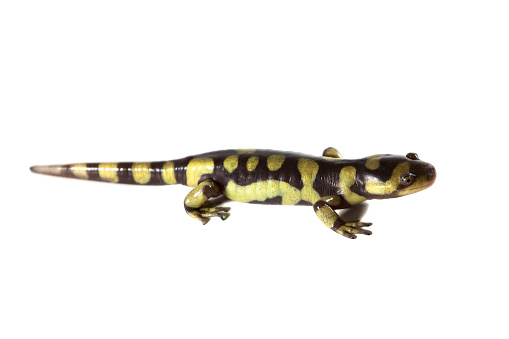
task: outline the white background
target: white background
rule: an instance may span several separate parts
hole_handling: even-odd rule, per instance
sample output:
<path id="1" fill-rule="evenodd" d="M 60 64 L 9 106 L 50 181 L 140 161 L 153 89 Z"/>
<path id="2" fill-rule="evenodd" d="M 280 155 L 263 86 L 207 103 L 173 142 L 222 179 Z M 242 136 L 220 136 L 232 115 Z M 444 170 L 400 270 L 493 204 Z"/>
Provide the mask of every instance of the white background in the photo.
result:
<path id="1" fill-rule="evenodd" d="M 0 220 L 0 338 L 382 338 L 508 338 L 508 230 L 507 212 L 507 122 L 501 120 L 508 112 L 508 13 L 505 1 L 308 1 L 237 1 L 136 2 L 130 1 L 3 1 L 0 12 L 1 205 Z M 27 171 L 30 165 L 80 162 L 167 160 L 224 148 L 270 148 L 319 154 L 328 146 L 337 147 L 346 159 L 381 153 L 405 154 L 412 151 L 437 167 L 437 183 L 426 191 L 400 199 L 370 202 L 364 221 L 373 222 L 373 236 L 349 240 L 328 230 L 308 207 L 268 206 L 231 203 L 232 215 L 227 221 L 214 220 L 205 226 L 187 216 L 182 204 L 189 187 L 142 187 L 106 184 L 39 176 Z"/>

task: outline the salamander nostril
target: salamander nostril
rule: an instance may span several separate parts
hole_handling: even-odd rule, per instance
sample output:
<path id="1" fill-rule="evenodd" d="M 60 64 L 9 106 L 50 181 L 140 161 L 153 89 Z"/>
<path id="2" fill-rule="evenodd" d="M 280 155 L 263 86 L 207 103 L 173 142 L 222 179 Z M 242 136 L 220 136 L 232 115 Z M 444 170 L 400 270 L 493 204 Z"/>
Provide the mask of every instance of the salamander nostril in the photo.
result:
<path id="1" fill-rule="evenodd" d="M 434 178 L 436 174 L 435 170 L 436 169 L 432 166 L 426 168 L 427 180 L 430 180 Z"/>

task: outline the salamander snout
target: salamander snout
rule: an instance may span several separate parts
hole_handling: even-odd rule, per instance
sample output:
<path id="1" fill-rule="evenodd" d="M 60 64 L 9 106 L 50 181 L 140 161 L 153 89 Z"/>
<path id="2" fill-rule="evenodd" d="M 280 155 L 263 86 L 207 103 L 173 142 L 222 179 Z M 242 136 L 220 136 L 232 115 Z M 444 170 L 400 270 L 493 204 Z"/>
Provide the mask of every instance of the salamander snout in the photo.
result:
<path id="1" fill-rule="evenodd" d="M 436 178 L 436 171 L 433 165 L 429 164 L 426 167 L 425 171 L 426 173 L 426 178 L 429 182 L 430 181 L 434 182 Z"/>

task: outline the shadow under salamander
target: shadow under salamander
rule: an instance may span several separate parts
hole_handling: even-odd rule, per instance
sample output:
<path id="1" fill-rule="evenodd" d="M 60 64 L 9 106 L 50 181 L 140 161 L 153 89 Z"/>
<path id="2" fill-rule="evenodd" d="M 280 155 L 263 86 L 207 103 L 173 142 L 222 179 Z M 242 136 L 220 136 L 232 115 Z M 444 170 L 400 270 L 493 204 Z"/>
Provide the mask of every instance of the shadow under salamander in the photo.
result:
<path id="1" fill-rule="evenodd" d="M 364 202 L 346 209 L 340 210 L 337 211 L 339 216 L 344 220 L 348 222 L 348 221 L 352 221 L 361 220 L 367 211 L 368 207 L 368 203 Z"/>
<path id="2" fill-rule="evenodd" d="M 345 221 L 354 221 L 361 220 L 367 211 L 369 206 L 367 202 L 363 202 L 361 203 L 345 209 L 340 210 L 336 210 L 339 216 Z M 231 201 L 223 195 L 220 196 L 215 198 L 209 199 L 208 204 L 212 206 L 216 206 L 221 205 L 225 202 Z"/>

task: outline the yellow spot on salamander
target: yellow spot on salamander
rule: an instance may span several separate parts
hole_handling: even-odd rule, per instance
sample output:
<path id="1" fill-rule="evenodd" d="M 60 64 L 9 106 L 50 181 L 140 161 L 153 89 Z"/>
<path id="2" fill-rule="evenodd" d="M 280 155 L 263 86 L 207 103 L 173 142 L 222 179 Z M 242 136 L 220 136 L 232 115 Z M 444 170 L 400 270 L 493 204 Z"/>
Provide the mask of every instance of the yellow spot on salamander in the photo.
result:
<path id="1" fill-rule="evenodd" d="M 74 164 L 72 165 L 71 165 L 70 169 L 74 176 L 81 179 L 88 179 L 88 174 L 87 165 L 85 164 Z"/>
<path id="2" fill-rule="evenodd" d="M 336 207 L 340 205 L 342 200 L 341 197 L 337 196 L 326 196 L 319 199 L 325 201 L 329 206 L 333 206 Z"/>
<path id="3" fill-rule="evenodd" d="M 207 186 L 211 187 L 211 180 L 207 180 L 203 182 L 202 182 L 196 187 L 187 195 L 185 200 L 184 203 L 187 207 L 192 208 L 198 208 L 202 206 L 208 199 L 208 198 L 204 193 L 204 188 Z"/>
<path id="4" fill-rule="evenodd" d="M 257 150 L 253 149 L 239 149 L 235 151 L 239 154 L 248 154 L 253 153 Z"/>
<path id="5" fill-rule="evenodd" d="M 380 159 L 384 156 L 381 154 L 376 154 L 378 155 L 373 155 L 368 157 L 365 164 L 366 168 L 370 169 L 371 170 L 375 170 L 379 168 L 380 164 Z"/>
<path id="6" fill-rule="evenodd" d="M 320 197 L 319 193 L 313 188 L 313 184 L 315 179 L 318 172 L 319 166 L 315 161 L 309 159 L 303 158 L 298 159 L 298 169 L 301 175 L 302 180 L 303 184 L 302 193 L 302 199 L 311 203 L 314 204 Z"/>
<path id="7" fill-rule="evenodd" d="M 259 162 L 259 157 L 257 156 L 252 156 L 248 158 L 247 162 L 246 167 L 248 171 L 253 171 L 257 166 Z"/>
<path id="8" fill-rule="evenodd" d="M 408 162 L 404 162 L 397 165 L 394 169 L 392 173 L 391 177 L 388 181 L 384 182 L 373 179 L 368 180 L 365 185 L 366 192 L 371 194 L 382 195 L 390 194 L 396 191 L 399 185 L 400 177 L 403 173 L 408 172 L 410 168 L 410 164 Z"/>
<path id="9" fill-rule="evenodd" d="M 202 175 L 209 174 L 213 173 L 214 169 L 214 162 L 212 158 L 194 158 L 189 161 L 186 172 L 187 180 L 187 186 L 196 187 Z"/>
<path id="10" fill-rule="evenodd" d="M 285 156 L 283 155 L 272 155 L 267 158 L 267 166 L 270 171 L 275 171 L 281 168 L 285 160 Z"/>
<path id="11" fill-rule="evenodd" d="M 245 186 L 237 185 L 234 181 L 229 181 L 225 189 L 224 193 L 226 197 L 232 200 L 243 202 L 262 201 L 280 196 L 282 197 L 282 205 L 296 205 L 301 199 L 301 191 L 292 186 L 288 183 L 276 180 L 267 180 L 265 181 L 257 182 Z"/>
<path id="12" fill-rule="evenodd" d="M 110 182 L 114 183 L 118 183 L 119 179 L 118 174 L 118 164 L 116 163 L 100 163 L 98 167 L 98 173 L 101 179 Z"/>
<path id="13" fill-rule="evenodd" d="M 231 173 L 237 168 L 238 164 L 238 155 L 232 155 L 225 158 L 225 159 L 223 164 L 226 170 L 230 173 Z"/>
<path id="14" fill-rule="evenodd" d="M 137 163 L 133 163 L 132 168 L 132 173 L 134 181 L 139 184 L 145 184 L 149 182 L 150 180 L 151 175 L 150 168 L 150 163 L 148 162 L 139 162 Z"/>
<path id="15" fill-rule="evenodd" d="M 170 185 L 173 184 L 177 184 L 175 174 L 174 163 L 172 162 L 166 162 L 163 164 L 162 173 L 162 178 L 165 183 Z"/>
<path id="16" fill-rule="evenodd" d="M 338 219 L 338 215 L 334 212 L 332 208 L 326 205 L 316 210 L 316 214 L 319 218 L 328 228 L 332 228 L 337 220 Z"/>
<path id="17" fill-rule="evenodd" d="M 339 189 L 341 190 L 342 194 L 347 201 L 349 203 L 353 205 L 358 204 L 366 200 L 366 198 L 362 196 L 351 191 L 350 187 L 355 184 L 356 180 L 356 170 L 354 166 L 347 166 L 342 169 L 340 173 L 339 184 Z"/>

